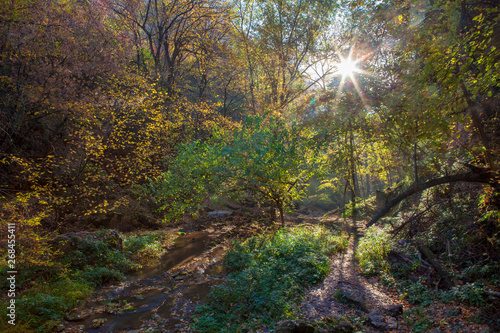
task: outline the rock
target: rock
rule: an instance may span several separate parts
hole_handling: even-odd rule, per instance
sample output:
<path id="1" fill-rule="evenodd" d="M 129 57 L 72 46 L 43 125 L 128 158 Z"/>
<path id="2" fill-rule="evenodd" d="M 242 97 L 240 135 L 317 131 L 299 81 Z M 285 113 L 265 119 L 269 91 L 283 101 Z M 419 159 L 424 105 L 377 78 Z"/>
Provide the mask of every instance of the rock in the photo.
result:
<path id="1" fill-rule="evenodd" d="M 105 318 L 98 318 L 93 320 L 92 321 L 92 327 L 94 328 L 98 328 L 104 325 L 104 323 L 108 320 Z"/>
<path id="2" fill-rule="evenodd" d="M 65 318 L 66 320 L 71 321 L 77 321 L 85 318 L 89 316 L 90 313 L 78 312 L 74 312 L 67 314 L 67 316 Z"/>
<path id="3" fill-rule="evenodd" d="M 397 329 L 398 328 L 398 324 L 396 319 L 392 317 L 390 317 L 386 319 L 386 324 L 387 322 L 388 329 L 393 330 Z"/>
<path id="4" fill-rule="evenodd" d="M 277 326 L 275 330 L 275 333 L 314 333 L 316 329 L 312 326 L 311 326 L 304 322 L 296 322 L 289 320 L 285 321 L 277 324 Z"/>
<path id="5" fill-rule="evenodd" d="M 348 290 L 344 289 L 338 289 L 335 293 L 335 297 L 340 301 L 349 304 L 353 305 L 358 308 L 364 312 L 369 312 L 364 300 L 362 297 L 355 294 Z"/>
<path id="6" fill-rule="evenodd" d="M 388 328 L 385 322 L 384 321 L 384 317 L 381 313 L 377 311 L 370 312 L 367 316 L 371 325 L 381 330 L 385 330 Z"/>
<path id="7" fill-rule="evenodd" d="M 55 330 L 56 332 L 60 332 L 64 330 L 65 326 L 65 324 L 61 322 L 61 323 L 58 324 L 55 328 Z"/>
<path id="8" fill-rule="evenodd" d="M 351 333 L 355 331 L 354 327 L 346 320 L 342 318 L 334 317 L 329 317 L 325 319 L 325 321 L 328 326 L 327 328 L 323 330 L 326 333 Z"/>
<path id="9" fill-rule="evenodd" d="M 382 312 L 389 316 L 394 317 L 396 317 L 402 314 L 403 312 L 403 305 L 401 304 L 396 304 L 394 305 L 390 305 L 383 308 L 382 307 Z"/>
<path id="10" fill-rule="evenodd" d="M 233 212 L 231 211 L 213 211 L 211 212 L 210 212 L 206 215 L 209 217 L 215 218 L 222 219 L 233 214 Z"/>
<path id="11" fill-rule="evenodd" d="M 121 309 L 123 311 L 135 311 L 136 309 L 133 305 L 132 303 L 127 303 L 129 304 L 125 304 Z"/>

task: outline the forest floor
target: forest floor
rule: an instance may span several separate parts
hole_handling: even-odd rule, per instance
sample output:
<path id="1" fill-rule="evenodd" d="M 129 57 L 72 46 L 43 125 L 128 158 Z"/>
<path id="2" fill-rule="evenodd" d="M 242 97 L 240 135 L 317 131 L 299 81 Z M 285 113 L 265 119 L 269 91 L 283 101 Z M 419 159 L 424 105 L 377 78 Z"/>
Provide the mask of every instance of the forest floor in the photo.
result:
<path id="1" fill-rule="evenodd" d="M 330 267 L 330 272 L 323 282 L 309 289 L 306 293 L 301 305 L 301 316 L 304 321 L 320 321 L 329 318 L 346 318 L 357 327 L 360 332 L 422 332 L 443 333 L 474 332 L 492 332 L 487 326 L 477 323 L 480 313 L 480 309 L 473 307 L 456 304 L 446 304 L 436 301 L 424 308 L 412 304 L 404 299 L 403 291 L 391 288 L 382 282 L 380 276 L 367 276 L 361 273 L 355 256 L 359 240 L 364 234 L 366 221 L 345 220 L 336 216 L 304 218 L 304 222 L 311 223 L 317 223 L 328 226 L 337 225 L 352 237 L 347 252 L 332 255 Z"/>
<path id="2" fill-rule="evenodd" d="M 316 218 L 320 224 L 338 224 L 352 237 L 347 252 L 336 254 L 332 257 L 329 274 L 322 283 L 308 290 L 301 305 L 304 319 L 310 321 L 316 321 L 331 317 L 342 317 L 347 318 L 362 326 L 365 332 L 377 332 L 386 330 L 403 331 L 409 330 L 401 316 L 403 308 L 410 306 L 401 299 L 396 291 L 386 288 L 376 277 L 368 278 L 360 274 L 355 254 L 359 239 L 363 234 L 364 221 L 345 220 L 337 217 Z"/>
<path id="3" fill-rule="evenodd" d="M 180 225 L 171 231 L 184 233 L 186 244 L 179 246 L 178 263 L 174 267 L 137 276 L 120 285 L 103 288 L 95 298 L 76 311 L 77 319 L 66 326 L 64 332 L 190 332 L 190 318 L 195 308 L 207 294 L 211 286 L 219 284 L 224 278 L 222 267 L 222 256 L 231 247 L 232 239 L 243 239 L 279 228 L 278 224 L 268 225 L 257 222 L 249 223 L 256 217 L 251 210 L 222 219 L 206 217 Z M 315 213 L 286 219 L 289 226 L 301 224 L 321 225 L 346 232 L 352 237 L 347 252 L 332 256 L 330 273 L 323 282 L 306 291 L 297 315 L 300 322 L 320 322 L 329 318 L 346 318 L 360 332 L 431 332 L 435 333 L 454 332 L 490 332 L 487 327 L 473 322 L 477 317 L 479 309 L 453 304 L 443 304 L 435 302 L 424 308 L 418 307 L 403 299 L 403 292 L 385 286 L 377 276 L 365 276 L 360 272 L 355 255 L 359 240 L 363 234 L 365 221 L 344 220 L 336 216 L 321 216 Z M 134 310 L 117 314 L 109 310 L 132 305 Z M 96 320 L 102 320 L 104 325 L 91 329 Z M 169 256 L 176 256 L 174 247 Z M 272 332 L 265 329 L 255 332 Z M 194 249 L 191 244 L 198 244 Z"/>

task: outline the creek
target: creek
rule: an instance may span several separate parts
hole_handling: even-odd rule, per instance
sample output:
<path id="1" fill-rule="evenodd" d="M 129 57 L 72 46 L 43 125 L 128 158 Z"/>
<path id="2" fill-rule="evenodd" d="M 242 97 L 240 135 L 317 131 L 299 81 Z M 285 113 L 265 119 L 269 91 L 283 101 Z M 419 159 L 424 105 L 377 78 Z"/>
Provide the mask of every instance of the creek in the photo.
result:
<path id="1" fill-rule="evenodd" d="M 83 310 L 76 310 L 69 314 L 67 319 L 70 323 L 63 332 L 125 332 L 134 333 L 157 330 L 168 332 L 183 332 L 188 330 L 189 320 L 197 304 L 202 299 L 207 295 L 211 287 L 221 282 L 221 276 L 223 272 L 222 259 L 227 247 L 222 244 L 216 244 L 211 238 L 210 233 L 203 231 L 197 231 L 188 233 L 178 237 L 174 245 L 160 260 L 158 264 L 131 275 L 121 285 L 102 288 L 95 299 L 85 305 Z"/>

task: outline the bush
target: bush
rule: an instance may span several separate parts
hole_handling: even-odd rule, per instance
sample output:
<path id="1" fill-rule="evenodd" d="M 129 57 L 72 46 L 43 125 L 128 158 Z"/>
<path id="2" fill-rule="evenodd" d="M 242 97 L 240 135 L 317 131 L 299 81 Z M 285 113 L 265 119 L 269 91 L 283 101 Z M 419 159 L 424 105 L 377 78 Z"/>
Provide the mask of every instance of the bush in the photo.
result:
<path id="1" fill-rule="evenodd" d="M 384 230 L 380 229 L 375 226 L 371 226 L 366 232 L 364 236 L 360 241 L 356 252 L 356 256 L 359 261 L 360 269 L 366 274 L 376 274 L 385 271 L 390 267 L 386 260 L 386 257 L 392 246 L 392 242 L 388 233 Z"/>
<path id="2" fill-rule="evenodd" d="M 483 286 L 477 283 L 466 283 L 465 285 L 458 287 L 454 287 L 450 290 L 441 292 L 441 298 L 444 302 L 448 302 L 457 301 L 467 304 L 475 306 L 481 306 L 485 305 L 486 300 L 484 296 L 485 290 Z"/>
<path id="3" fill-rule="evenodd" d="M 78 239 L 76 250 L 64 254 L 62 261 L 69 268 L 74 271 L 85 270 L 90 261 L 95 267 L 109 267 L 114 270 L 126 273 L 135 270 L 139 266 L 127 258 L 126 254 L 121 252 L 108 243 L 104 240 L 100 240 L 87 238 Z"/>
<path id="4" fill-rule="evenodd" d="M 129 236 L 125 236 L 123 243 L 123 250 L 134 258 L 134 260 L 142 263 L 146 263 L 152 259 L 156 259 L 160 257 L 165 251 L 163 247 L 164 233 L 160 231 L 154 232 L 146 232 L 139 235 L 134 234 Z"/>
<path id="5" fill-rule="evenodd" d="M 68 311 L 76 306 L 78 302 L 90 296 L 92 290 L 87 284 L 80 282 L 72 281 L 66 278 L 61 278 L 59 282 L 41 285 L 31 290 L 16 301 L 16 317 L 21 319 L 29 327 L 41 332 L 48 331 L 45 325 L 48 322 L 60 321 Z M 0 315 L 5 318 L 6 312 L 6 305 L 1 304 L 1 308 Z"/>
<path id="6" fill-rule="evenodd" d="M 83 270 L 79 271 L 76 275 L 81 281 L 91 286 L 96 287 L 108 283 L 126 280 L 123 273 L 116 269 L 106 267 L 86 266 Z"/>
<path id="7" fill-rule="evenodd" d="M 424 306 L 431 304 L 435 300 L 436 296 L 434 292 L 425 285 L 425 281 L 419 281 L 415 282 L 406 280 L 401 283 L 399 287 L 406 292 L 402 298 L 406 299 L 413 304 Z"/>
<path id="8" fill-rule="evenodd" d="M 291 316 L 296 304 L 294 303 L 305 288 L 322 280 L 327 274 L 329 270 L 329 262 L 328 255 L 338 251 L 344 251 L 347 247 L 348 239 L 346 235 L 334 236 L 324 228 L 315 227 L 308 229 L 304 228 L 282 229 L 273 235 L 254 237 L 243 243 L 236 243 L 234 249 L 225 256 L 225 265 L 230 273 L 225 283 L 213 288 L 208 297 L 208 304 L 199 306 L 194 321 L 194 329 L 198 332 L 234 332 L 240 329 L 247 329 L 276 321 L 283 317 Z"/>

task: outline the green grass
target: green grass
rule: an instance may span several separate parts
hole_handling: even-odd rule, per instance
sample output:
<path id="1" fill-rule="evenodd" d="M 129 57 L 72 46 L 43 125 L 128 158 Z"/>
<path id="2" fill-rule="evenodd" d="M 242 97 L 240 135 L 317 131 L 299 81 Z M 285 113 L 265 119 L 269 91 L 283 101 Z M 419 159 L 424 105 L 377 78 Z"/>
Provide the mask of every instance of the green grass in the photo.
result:
<path id="1" fill-rule="evenodd" d="M 282 229 L 272 235 L 256 236 L 242 243 L 236 243 L 233 249 L 225 256 L 225 265 L 230 273 L 226 281 L 222 284 L 213 288 L 209 294 L 207 303 L 198 307 L 194 318 L 193 329 L 197 332 L 236 332 L 254 328 L 292 316 L 300 296 L 305 288 L 321 281 L 325 278 L 329 270 L 329 255 L 335 252 L 344 251 L 347 247 L 348 239 L 346 235 L 335 236 L 325 229 L 318 227 L 311 228 L 298 228 Z"/>

